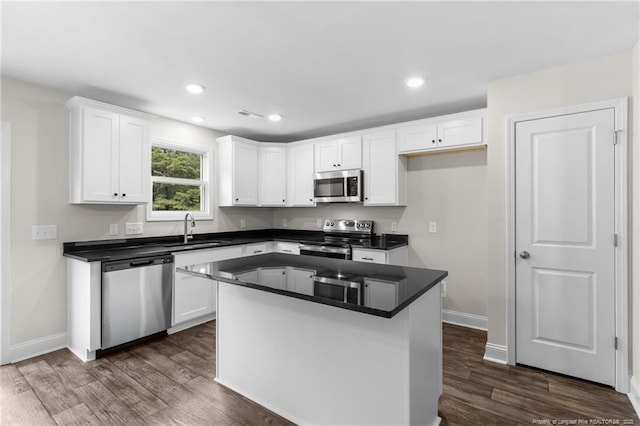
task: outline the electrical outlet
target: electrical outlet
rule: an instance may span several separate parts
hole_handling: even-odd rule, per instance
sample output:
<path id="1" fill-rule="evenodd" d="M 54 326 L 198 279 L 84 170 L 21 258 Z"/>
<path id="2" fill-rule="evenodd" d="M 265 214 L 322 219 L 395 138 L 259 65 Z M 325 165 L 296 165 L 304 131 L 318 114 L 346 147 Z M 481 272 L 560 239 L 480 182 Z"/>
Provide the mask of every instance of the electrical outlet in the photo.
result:
<path id="1" fill-rule="evenodd" d="M 117 236 L 118 234 L 118 224 L 110 224 L 109 227 L 109 235 L 112 236 Z"/>
<path id="2" fill-rule="evenodd" d="M 398 230 L 398 222 L 393 221 L 392 223 L 391 221 L 391 231 L 393 232 L 397 232 Z"/>
<path id="3" fill-rule="evenodd" d="M 57 225 L 32 225 L 32 240 L 53 240 L 57 239 Z"/>
<path id="4" fill-rule="evenodd" d="M 448 296 L 448 289 L 447 282 L 446 280 L 442 280 L 441 285 L 441 295 L 443 298 L 447 298 Z"/>
<path id="5" fill-rule="evenodd" d="M 282 221 L 282 227 L 286 227 L 284 228 L 288 227 L 288 220 L 285 218 L 283 218 Z"/>
<path id="6" fill-rule="evenodd" d="M 143 234 L 143 224 L 141 223 L 126 223 L 125 228 L 125 234 L 128 235 Z"/>
<path id="7" fill-rule="evenodd" d="M 429 233 L 437 233 L 437 223 L 435 222 L 429 222 Z"/>
<path id="8" fill-rule="evenodd" d="M 317 219 L 316 222 L 316 228 L 322 228 L 323 224 L 323 219 Z"/>
<path id="9" fill-rule="evenodd" d="M 244 219 L 240 219 L 240 228 L 246 228 L 246 220 Z"/>

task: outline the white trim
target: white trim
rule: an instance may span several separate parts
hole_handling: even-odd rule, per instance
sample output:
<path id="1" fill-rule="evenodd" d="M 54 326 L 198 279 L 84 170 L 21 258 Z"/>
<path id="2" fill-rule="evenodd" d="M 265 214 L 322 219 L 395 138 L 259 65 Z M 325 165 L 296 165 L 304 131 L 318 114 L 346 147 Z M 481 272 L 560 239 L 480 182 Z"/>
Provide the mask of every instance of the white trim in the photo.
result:
<path id="1" fill-rule="evenodd" d="M 165 211 L 152 211 L 153 205 L 152 199 L 153 195 L 153 182 L 162 182 L 176 184 L 198 186 L 202 188 L 201 197 L 201 211 L 191 212 L 195 220 L 213 220 L 213 197 L 212 193 L 213 183 L 213 148 L 210 146 L 197 146 L 181 144 L 177 142 L 165 139 L 155 137 L 151 139 L 151 147 L 157 146 L 165 148 L 197 154 L 202 156 L 202 161 L 201 166 L 202 170 L 202 180 L 189 179 L 161 178 L 150 176 L 149 182 L 150 188 L 149 193 L 150 197 L 146 206 L 146 221 L 179 221 L 183 220 L 187 212 Z"/>
<path id="2" fill-rule="evenodd" d="M 0 365 L 11 362 L 11 278 L 11 165 L 11 124 L 6 122 L 0 122 L 1 131 L 0 146 L 1 173 L 0 180 L 0 204 L 1 208 L 0 215 Z"/>
<path id="3" fill-rule="evenodd" d="M 15 363 L 22 360 L 31 358 L 67 347 L 67 332 L 56 334 L 14 345 L 11 348 L 11 362 Z"/>
<path id="4" fill-rule="evenodd" d="M 483 357 L 484 360 L 496 363 L 503 364 L 507 364 L 507 358 L 508 352 L 506 346 L 493 344 L 488 342 L 485 346 L 485 353 Z"/>
<path id="5" fill-rule="evenodd" d="M 478 315 L 455 311 L 443 309 L 442 312 L 442 322 L 452 324 L 469 328 L 477 329 L 487 331 L 487 327 L 488 321 L 487 317 Z"/>
<path id="6" fill-rule="evenodd" d="M 191 320 L 183 322 L 173 326 L 167 330 L 167 334 L 173 334 L 198 325 L 211 321 L 216 319 L 216 314 L 214 313 L 208 315 Z"/>
<path id="7" fill-rule="evenodd" d="M 615 109 L 616 130 L 620 130 L 617 136 L 615 155 L 615 231 L 618 236 L 618 246 L 615 253 L 615 291 L 616 295 L 615 310 L 616 335 L 618 339 L 618 349 L 616 353 L 616 369 L 615 388 L 618 392 L 627 393 L 629 389 L 629 357 L 628 266 L 629 245 L 628 232 L 628 195 L 627 191 L 628 179 L 627 159 L 629 130 L 628 125 L 628 98 L 625 97 L 547 110 L 540 112 L 514 115 L 506 118 L 507 151 L 506 160 L 506 207 L 507 227 L 506 242 L 507 322 L 507 363 L 513 365 L 516 361 L 516 336 L 515 323 L 516 319 L 515 282 L 515 183 L 515 126 L 517 122 L 539 119 L 568 114 L 611 108 Z"/>
<path id="8" fill-rule="evenodd" d="M 636 378 L 632 376 L 630 380 L 630 391 L 628 395 L 630 401 L 635 410 L 637 415 L 640 417 L 640 381 Z"/>

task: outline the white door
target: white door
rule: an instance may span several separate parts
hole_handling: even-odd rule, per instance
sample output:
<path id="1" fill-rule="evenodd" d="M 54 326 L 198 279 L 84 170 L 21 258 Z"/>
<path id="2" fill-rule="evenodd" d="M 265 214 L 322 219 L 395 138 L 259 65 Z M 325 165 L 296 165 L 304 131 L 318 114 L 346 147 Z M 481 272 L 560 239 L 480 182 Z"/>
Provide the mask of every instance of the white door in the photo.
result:
<path id="1" fill-rule="evenodd" d="M 149 126 L 148 121 L 122 115 L 121 114 L 119 128 L 119 176 L 120 200 L 124 202 L 130 202 L 143 203 L 148 201 L 148 193 L 150 174 L 150 167 Z"/>
<path id="2" fill-rule="evenodd" d="M 516 123 L 515 133 L 516 227 L 516 362 L 609 385 L 615 385 L 614 212 L 614 109 L 604 109 Z"/>
<path id="3" fill-rule="evenodd" d="M 286 203 L 286 149 L 283 147 L 261 147 L 259 150 L 260 172 L 260 183 L 259 204 L 265 206 L 269 205 L 278 206 L 284 206 Z"/>
<path id="4" fill-rule="evenodd" d="M 250 144 L 234 141 L 233 164 L 234 169 L 233 174 L 234 196 L 233 205 L 257 205 L 258 201 L 258 147 Z"/>
<path id="5" fill-rule="evenodd" d="M 315 206 L 314 197 L 314 186 L 313 182 L 314 174 L 314 146 L 311 144 L 289 147 L 287 149 L 287 187 L 287 205 L 292 206 Z"/>
<path id="6" fill-rule="evenodd" d="M 397 181 L 398 177 L 397 166 L 396 137 L 395 132 L 393 130 L 364 135 L 363 161 L 364 165 L 364 205 L 397 205 L 398 191 Z"/>

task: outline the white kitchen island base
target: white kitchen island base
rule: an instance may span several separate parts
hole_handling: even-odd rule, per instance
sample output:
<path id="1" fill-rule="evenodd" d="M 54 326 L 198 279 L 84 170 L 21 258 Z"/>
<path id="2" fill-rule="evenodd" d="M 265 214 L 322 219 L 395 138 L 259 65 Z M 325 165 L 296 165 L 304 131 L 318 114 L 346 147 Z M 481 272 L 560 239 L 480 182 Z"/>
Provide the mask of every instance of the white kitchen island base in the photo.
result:
<path id="1" fill-rule="evenodd" d="M 442 391 L 442 346 L 440 284 L 434 286 L 392 318 L 385 318 L 271 293 L 220 281 L 218 287 L 216 381 L 298 424 L 329 425 L 438 425 L 438 399 Z"/>

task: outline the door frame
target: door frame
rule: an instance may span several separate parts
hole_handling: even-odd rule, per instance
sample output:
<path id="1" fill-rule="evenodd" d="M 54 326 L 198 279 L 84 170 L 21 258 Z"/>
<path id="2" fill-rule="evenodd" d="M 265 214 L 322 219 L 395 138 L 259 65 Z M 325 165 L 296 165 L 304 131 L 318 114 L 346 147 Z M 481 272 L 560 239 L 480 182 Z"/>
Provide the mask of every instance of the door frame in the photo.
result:
<path id="1" fill-rule="evenodd" d="M 622 393 L 628 393 L 630 384 L 629 371 L 629 353 L 630 349 L 629 332 L 629 309 L 628 305 L 629 295 L 628 259 L 629 251 L 628 226 L 628 140 L 629 136 L 628 117 L 628 97 L 613 99 L 509 116 L 506 121 L 507 129 L 506 211 L 507 223 L 506 259 L 507 305 L 507 363 L 513 366 L 516 362 L 516 274 L 515 261 L 516 249 L 515 236 L 516 232 L 515 201 L 515 125 L 520 122 L 557 116 L 610 108 L 614 109 L 617 140 L 614 151 L 615 232 L 617 236 L 617 246 L 615 250 L 615 335 L 617 339 L 617 348 L 615 358 L 615 390 Z"/>
<path id="2" fill-rule="evenodd" d="M 11 255 L 11 125 L 7 122 L 0 122 L 0 158 L 2 171 L 0 178 L 0 274 L 0 365 L 11 362 L 11 283 L 10 277 Z"/>

